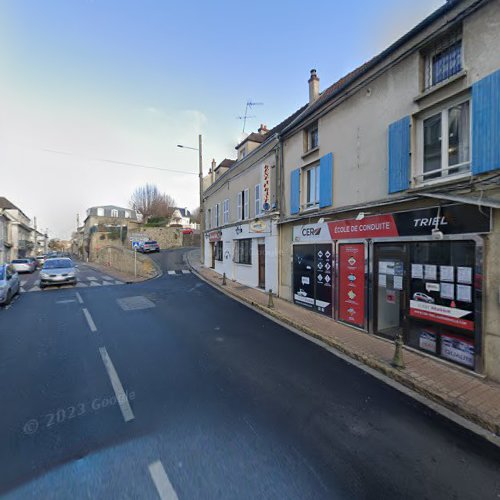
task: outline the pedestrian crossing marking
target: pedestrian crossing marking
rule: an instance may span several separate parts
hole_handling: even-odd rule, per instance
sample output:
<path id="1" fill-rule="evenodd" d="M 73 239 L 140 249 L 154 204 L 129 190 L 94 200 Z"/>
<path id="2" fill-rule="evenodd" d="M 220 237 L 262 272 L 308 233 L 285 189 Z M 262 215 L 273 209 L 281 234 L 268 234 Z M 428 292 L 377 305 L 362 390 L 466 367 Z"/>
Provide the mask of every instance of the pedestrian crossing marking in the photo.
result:
<path id="1" fill-rule="evenodd" d="M 86 278 L 87 280 L 92 281 L 97 281 L 97 278 L 93 276 L 90 276 Z"/>
<path id="2" fill-rule="evenodd" d="M 81 282 L 78 282 L 76 285 L 76 287 L 86 287 L 89 286 Z"/>
<path id="3" fill-rule="evenodd" d="M 182 272 L 184 274 L 190 274 L 190 270 L 183 269 Z"/>
<path id="4" fill-rule="evenodd" d="M 98 281 L 91 281 L 90 286 L 101 286 L 101 284 L 99 283 L 96 282 Z"/>
<path id="5" fill-rule="evenodd" d="M 168 273 L 170 275 L 174 275 L 177 273 L 175 271 L 169 270 Z"/>

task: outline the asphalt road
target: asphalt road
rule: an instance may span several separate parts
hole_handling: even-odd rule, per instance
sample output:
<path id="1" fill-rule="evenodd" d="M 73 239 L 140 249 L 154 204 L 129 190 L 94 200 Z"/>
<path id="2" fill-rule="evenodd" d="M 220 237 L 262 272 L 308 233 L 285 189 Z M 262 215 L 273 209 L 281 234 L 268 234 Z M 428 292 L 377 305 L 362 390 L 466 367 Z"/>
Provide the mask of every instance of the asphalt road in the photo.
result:
<path id="1" fill-rule="evenodd" d="M 456 498 L 498 498 L 500 494 L 500 454 L 498 449 L 320 347 L 292 333 L 200 281 L 194 274 L 164 274 L 161 278 L 137 284 L 56 290 L 52 293 L 26 293 L 0 313 L 0 493 L 7 498 L 150 498 L 209 499 Z"/>

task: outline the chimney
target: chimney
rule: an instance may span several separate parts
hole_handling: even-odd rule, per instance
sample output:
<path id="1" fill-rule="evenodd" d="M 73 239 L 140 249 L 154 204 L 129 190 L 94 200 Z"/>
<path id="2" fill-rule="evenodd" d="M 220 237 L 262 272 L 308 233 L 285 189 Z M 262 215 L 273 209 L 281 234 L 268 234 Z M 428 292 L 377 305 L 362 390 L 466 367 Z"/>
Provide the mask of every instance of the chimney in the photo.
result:
<path id="1" fill-rule="evenodd" d="M 211 163 L 212 167 L 212 170 L 215 170 L 216 166 L 216 162 L 214 158 Z"/>
<path id="2" fill-rule="evenodd" d="M 258 132 L 260 135 L 264 135 L 267 134 L 268 130 L 267 126 L 265 124 L 261 124 L 258 130 Z"/>
<path id="3" fill-rule="evenodd" d="M 311 75 L 309 81 L 308 79 L 309 87 L 309 104 L 311 104 L 315 101 L 316 101 L 319 96 L 319 79 L 316 72 L 316 69 L 311 69 L 310 73 Z"/>

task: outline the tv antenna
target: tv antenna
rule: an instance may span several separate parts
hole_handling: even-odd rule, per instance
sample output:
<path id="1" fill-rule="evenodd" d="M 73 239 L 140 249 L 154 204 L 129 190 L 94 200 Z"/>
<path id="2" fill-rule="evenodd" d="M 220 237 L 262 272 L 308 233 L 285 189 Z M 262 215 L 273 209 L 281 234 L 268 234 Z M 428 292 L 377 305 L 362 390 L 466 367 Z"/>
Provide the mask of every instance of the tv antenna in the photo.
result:
<path id="1" fill-rule="evenodd" d="M 244 133 L 245 132 L 246 124 L 247 119 L 254 118 L 255 118 L 255 115 L 249 115 L 248 113 L 252 108 L 254 106 L 262 105 L 265 103 L 259 102 L 253 102 L 252 100 L 248 100 L 246 104 L 245 112 L 243 116 L 238 116 L 237 119 L 243 120 L 243 124 L 242 133 Z"/>

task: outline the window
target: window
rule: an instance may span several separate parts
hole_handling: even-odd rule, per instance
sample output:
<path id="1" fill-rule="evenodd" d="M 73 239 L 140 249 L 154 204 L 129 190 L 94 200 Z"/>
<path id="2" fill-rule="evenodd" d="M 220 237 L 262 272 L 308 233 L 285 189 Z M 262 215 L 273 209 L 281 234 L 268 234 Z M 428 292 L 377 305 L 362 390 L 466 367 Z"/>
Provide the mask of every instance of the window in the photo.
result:
<path id="1" fill-rule="evenodd" d="M 97 216 L 104 216 L 104 208 L 97 208 Z"/>
<path id="2" fill-rule="evenodd" d="M 249 191 L 250 190 L 246 189 L 243 192 L 243 219 L 248 219 L 250 215 L 249 212 Z"/>
<path id="3" fill-rule="evenodd" d="M 246 145 L 245 145 L 240 148 L 240 159 L 244 159 L 246 156 Z"/>
<path id="4" fill-rule="evenodd" d="M 308 129 L 308 150 L 314 149 L 318 147 L 319 145 L 318 125 L 317 123 L 313 125 Z"/>
<path id="5" fill-rule="evenodd" d="M 304 170 L 304 189 L 305 197 L 304 204 L 305 208 L 314 207 L 318 205 L 319 201 L 319 183 L 320 179 L 319 172 L 319 165 L 314 165 L 316 166 L 309 167 Z"/>
<path id="6" fill-rule="evenodd" d="M 206 216 L 206 225 L 207 229 L 211 229 L 212 225 L 212 212 L 211 208 L 208 208 Z"/>
<path id="7" fill-rule="evenodd" d="M 111 212 L 111 217 L 118 217 L 118 210 L 114 209 L 112 209 Z"/>
<path id="8" fill-rule="evenodd" d="M 470 110 L 469 102 L 467 101 L 449 107 L 423 120 L 422 124 L 423 130 L 423 168 L 422 179 L 427 180 L 466 172 L 470 170 Z"/>
<path id="9" fill-rule="evenodd" d="M 224 260 L 223 259 L 223 242 L 221 241 L 217 241 L 214 246 L 215 258 L 215 260 L 220 261 Z"/>
<path id="10" fill-rule="evenodd" d="M 125 211 L 125 218 L 130 218 L 131 215 L 129 211 Z"/>
<path id="11" fill-rule="evenodd" d="M 244 220 L 249 218 L 249 191 L 250 190 L 246 189 L 237 193 L 237 206 L 238 220 Z"/>
<path id="12" fill-rule="evenodd" d="M 229 199 L 225 199 L 223 203 L 223 224 L 228 224 L 229 222 Z"/>
<path id="13" fill-rule="evenodd" d="M 239 240 L 236 240 L 235 243 L 234 262 L 241 264 L 251 264 L 251 249 L 252 239 L 243 239 Z"/>
<path id="14" fill-rule="evenodd" d="M 217 203 L 215 206 L 215 227 L 219 227 L 220 225 L 220 203 Z"/>
<path id="15" fill-rule="evenodd" d="M 452 31 L 434 43 L 424 54 L 425 73 L 424 78 L 424 91 L 446 80 L 461 71 L 463 66 L 462 61 L 462 33 L 460 28 Z"/>
<path id="16" fill-rule="evenodd" d="M 262 185 L 258 184 L 255 187 L 255 215 L 256 217 L 261 214 L 262 207 L 261 204 L 261 186 Z"/>

